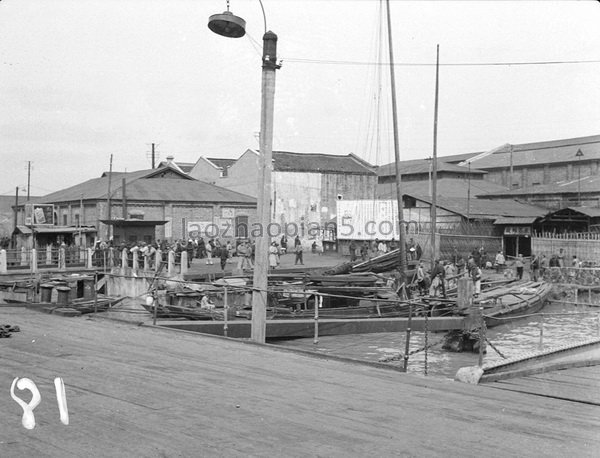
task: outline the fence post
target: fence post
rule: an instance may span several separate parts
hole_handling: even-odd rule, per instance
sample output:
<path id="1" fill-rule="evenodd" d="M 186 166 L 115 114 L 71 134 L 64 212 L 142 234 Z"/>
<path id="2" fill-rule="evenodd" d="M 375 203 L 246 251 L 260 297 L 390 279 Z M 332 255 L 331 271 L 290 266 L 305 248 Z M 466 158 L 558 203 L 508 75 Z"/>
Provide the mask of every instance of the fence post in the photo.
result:
<path id="1" fill-rule="evenodd" d="M 155 272 L 159 272 L 158 271 L 162 262 L 162 252 L 160 249 L 156 249 L 155 254 L 154 264 L 154 268 Z"/>
<path id="2" fill-rule="evenodd" d="M 409 314 L 407 323 L 406 334 L 406 338 L 404 358 L 404 363 L 403 367 L 405 372 L 407 372 L 409 356 L 410 342 L 411 333 L 412 315 L 412 302 L 409 302 Z"/>
<path id="3" fill-rule="evenodd" d="M 483 306 L 480 302 L 479 308 L 481 323 L 480 321 L 479 344 L 479 353 L 478 366 L 481 367 L 483 366 L 483 362 L 484 350 L 486 335 L 486 329 L 485 318 L 483 312 Z"/>
<path id="4" fill-rule="evenodd" d="M 124 248 L 123 249 L 121 252 L 121 265 L 123 269 L 129 267 L 128 259 L 127 250 L 128 249 Z"/>
<path id="5" fill-rule="evenodd" d="M 427 376 L 428 372 L 428 320 L 429 310 L 425 310 L 424 325 L 424 334 L 425 332 L 424 339 L 424 375 Z"/>
<path id="6" fill-rule="evenodd" d="M 542 351 L 543 349 L 543 342 L 544 322 L 544 315 L 542 312 L 540 315 L 539 328 L 540 332 L 539 343 L 539 350 Z"/>
<path id="7" fill-rule="evenodd" d="M 227 287 L 224 287 L 224 322 L 223 335 L 228 338 L 228 308 L 229 310 L 228 303 L 228 294 Z"/>
<path id="8" fill-rule="evenodd" d="M 58 266 L 59 270 L 66 270 L 66 254 L 65 247 L 61 246 L 58 251 Z"/>
<path id="9" fill-rule="evenodd" d="M 7 253 L 5 249 L 1 249 L 3 250 L 0 250 L 0 274 L 6 274 L 8 270 L 7 267 L 8 267 L 7 262 Z"/>
<path id="10" fill-rule="evenodd" d="M 169 250 L 168 255 L 168 275 L 171 276 L 174 274 L 175 258 L 175 253 L 171 250 Z"/>
<path id="11" fill-rule="evenodd" d="M 319 309 L 322 304 L 322 300 L 323 300 L 322 296 L 318 295 L 315 298 L 315 303 L 314 324 L 314 338 L 313 343 L 314 345 L 318 344 L 319 339 L 318 338 L 318 325 L 319 313 Z"/>
<path id="12" fill-rule="evenodd" d="M 30 268 L 32 273 L 37 273 L 38 271 L 37 252 L 37 250 L 36 249 L 32 249 L 31 252 L 31 259 Z"/>
<path id="13" fill-rule="evenodd" d="M 180 265 L 180 272 L 182 275 L 187 273 L 188 271 L 188 256 L 187 251 L 183 251 L 181 252 Z"/>

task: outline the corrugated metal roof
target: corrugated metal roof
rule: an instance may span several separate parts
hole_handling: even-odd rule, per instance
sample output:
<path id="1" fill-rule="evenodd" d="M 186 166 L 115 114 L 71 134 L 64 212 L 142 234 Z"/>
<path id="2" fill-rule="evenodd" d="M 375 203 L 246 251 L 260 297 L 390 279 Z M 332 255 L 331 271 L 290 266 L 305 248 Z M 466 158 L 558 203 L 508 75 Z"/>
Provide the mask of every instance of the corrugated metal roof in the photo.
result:
<path id="1" fill-rule="evenodd" d="M 335 155 L 319 153 L 301 153 L 278 151 L 273 151 L 273 169 L 276 171 L 282 171 L 332 173 L 362 174 L 367 175 L 375 175 L 375 168 L 365 161 L 351 154 L 347 155 Z"/>
<path id="2" fill-rule="evenodd" d="M 449 178 L 442 178 L 437 180 L 437 194 L 442 196 L 451 197 L 461 197 L 466 198 L 470 189 L 471 197 L 474 197 L 486 194 L 492 191 L 497 191 L 506 190 L 506 187 L 497 184 L 489 181 L 472 179 L 469 186 L 469 180 L 465 179 Z M 429 195 L 429 189 L 430 185 L 427 179 L 422 181 L 411 181 L 403 182 L 402 187 L 405 192 L 421 195 Z M 377 184 L 377 196 L 381 199 L 396 198 L 396 188 L 395 183 Z"/>
<path id="3" fill-rule="evenodd" d="M 534 223 L 539 217 L 500 217 L 494 221 L 494 224 L 501 225 L 529 225 Z"/>
<path id="4" fill-rule="evenodd" d="M 452 197 L 438 197 L 436 201 L 437 206 L 447 210 L 472 219 L 496 219 L 503 216 L 516 217 L 540 217 L 546 214 L 547 210 L 543 208 L 508 199 L 498 200 L 491 200 L 472 198 L 471 199 Z M 428 196 L 421 196 L 410 193 L 405 193 L 420 200 L 431 204 L 433 200 Z"/>
<path id="5" fill-rule="evenodd" d="M 587 207 L 579 206 L 577 207 L 568 207 L 568 209 L 581 213 L 589 217 L 600 217 L 600 208 L 592 207 Z"/>
<path id="6" fill-rule="evenodd" d="M 36 233 L 76 233 L 80 232 L 85 233 L 94 233 L 98 230 L 94 227 L 89 227 L 85 226 L 80 228 L 71 226 L 38 226 L 36 225 L 34 229 Z M 22 225 L 18 225 L 16 229 L 19 233 L 20 232 L 25 235 L 29 235 L 32 234 L 32 230 L 30 227 Z"/>
<path id="7" fill-rule="evenodd" d="M 522 144 L 517 144 L 513 145 L 512 161 L 513 167 L 550 164 L 553 163 L 563 163 L 567 162 L 574 163 L 578 160 L 575 155 L 580 148 L 584 156 L 579 160 L 583 162 L 600 159 L 600 135 L 586 137 Z M 473 166 L 485 170 L 495 168 L 505 168 L 509 167 L 511 162 L 510 145 L 507 144 L 494 153 L 480 159 L 474 159 L 472 162 Z"/>
<path id="8" fill-rule="evenodd" d="M 414 160 L 400 161 L 400 169 L 402 175 L 421 174 L 428 174 L 430 170 L 430 161 L 427 159 L 418 159 Z M 455 172 L 465 174 L 469 172 L 468 167 L 464 167 L 449 163 L 443 161 L 444 158 L 438 158 L 437 171 L 440 172 Z M 396 176 L 395 163 L 390 163 L 379 167 L 377 171 L 378 176 Z M 472 167 L 470 173 L 474 175 L 482 175 L 487 172 Z"/>
<path id="9" fill-rule="evenodd" d="M 587 193 L 598 193 L 600 190 L 600 176 L 581 176 L 581 181 L 580 183 L 578 175 L 577 178 L 572 180 L 563 180 L 555 182 L 551 184 L 531 186 L 523 188 L 508 189 L 491 191 L 488 195 L 492 196 L 512 196 L 535 195 L 550 194 Z"/>

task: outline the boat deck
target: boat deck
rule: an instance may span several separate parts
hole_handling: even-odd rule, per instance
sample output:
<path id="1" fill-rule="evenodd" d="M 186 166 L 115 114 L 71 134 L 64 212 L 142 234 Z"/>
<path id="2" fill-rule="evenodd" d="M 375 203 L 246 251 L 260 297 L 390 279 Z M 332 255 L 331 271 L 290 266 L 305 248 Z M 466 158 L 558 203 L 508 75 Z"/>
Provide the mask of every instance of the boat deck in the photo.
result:
<path id="1" fill-rule="evenodd" d="M 0 324 L 19 325 L 22 331 L 0 341 L 2 360 L 0 371 L 0 457 L 46 456 L 69 457 L 274 456 L 297 457 L 314 456 L 597 456 L 600 449 L 600 408 L 595 405 L 513 391 L 431 378 L 330 358 L 316 358 L 277 347 L 249 344 L 238 340 L 122 323 L 88 316 L 66 318 L 15 307 L 0 307 Z M 21 424 L 22 409 L 8 394 L 14 377 L 28 377 L 36 383 L 43 399 L 35 410 L 36 428 L 28 431 Z M 63 377 L 71 423 L 67 426 L 60 424 L 53 379 Z M 582 390 L 596 388 L 591 379 L 563 382 Z M 29 399 L 30 393 L 17 391 L 20 398 Z"/>

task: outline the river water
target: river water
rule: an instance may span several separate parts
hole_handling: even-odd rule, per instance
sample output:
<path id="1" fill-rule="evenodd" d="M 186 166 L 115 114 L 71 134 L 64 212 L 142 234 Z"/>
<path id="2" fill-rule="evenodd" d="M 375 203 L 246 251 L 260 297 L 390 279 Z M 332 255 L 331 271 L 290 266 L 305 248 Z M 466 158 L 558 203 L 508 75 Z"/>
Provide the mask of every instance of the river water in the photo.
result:
<path id="1" fill-rule="evenodd" d="M 505 358 L 510 358 L 526 352 L 536 351 L 540 349 L 540 321 L 543 321 L 543 350 L 593 338 L 600 337 L 600 307 L 579 306 L 556 303 L 551 303 L 542 310 L 542 318 L 539 314 L 502 325 L 487 330 L 487 338 Z M 313 338 L 306 338 L 277 342 L 278 345 L 360 360 L 377 362 L 382 358 L 388 358 L 404 353 L 406 342 L 406 332 L 397 333 L 381 333 L 319 337 L 318 343 L 314 345 Z M 479 355 L 474 353 L 454 353 L 443 350 L 439 342 L 426 352 L 419 351 L 409 356 L 408 372 L 420 374 L 425 374 L 425 362 L 427 358 L 427 375 L 452 379 L 460 367 L 478 365 Z M 417 350 L 425 345 L 425 336 L 423 332 L 411 332 L 410 351 Z M 483 363 L 499 362 L 504 358 L 488 345 Z M 427 334 L 429 344 L 441 341 L 445 332 Z M 384 363 L 397 366 L 404 366 L 403 358 Z"/>

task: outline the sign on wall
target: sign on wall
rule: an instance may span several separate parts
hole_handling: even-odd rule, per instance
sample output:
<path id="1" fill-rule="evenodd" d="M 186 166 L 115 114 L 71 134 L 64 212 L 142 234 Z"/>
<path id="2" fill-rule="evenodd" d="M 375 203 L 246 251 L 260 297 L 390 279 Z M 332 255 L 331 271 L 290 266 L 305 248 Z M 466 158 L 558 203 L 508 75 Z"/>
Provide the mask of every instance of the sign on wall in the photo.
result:
<path id="1" fill-rule="evenodd" d="M 25 204 L 25 219 L 26 225 L 54 225 L 54 204 Z"/>

